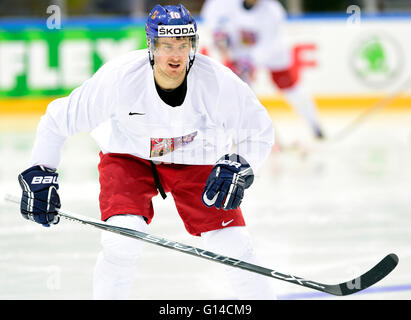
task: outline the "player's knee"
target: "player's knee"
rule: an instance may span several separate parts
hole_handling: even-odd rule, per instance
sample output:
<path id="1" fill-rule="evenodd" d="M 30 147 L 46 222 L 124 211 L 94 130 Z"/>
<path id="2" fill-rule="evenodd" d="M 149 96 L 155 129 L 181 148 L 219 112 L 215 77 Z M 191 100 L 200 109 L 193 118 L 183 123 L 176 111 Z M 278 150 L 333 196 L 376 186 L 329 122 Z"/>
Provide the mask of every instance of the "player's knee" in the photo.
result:
<path id="1" fill-rule="evenodd" d="M 129 264 L 134 263 L 141 253 L 144 244 L 142 241 L 107 231 L 102 231 L 101 242 L 103 249 L 103 254 L 106 259 L 116 264 Z M 106 221 L 109 223 L 118 226 L 143 232 L 146 232 L 147 225 L 143 217 L 134 215 L 117 215 L 111 217 Z"/>
<path id="2" fill-rule="evenodd" d="M 298 75 L 298 71 L 296 67 L 295 68 L 294 66 L 287 69 L 279 71 L 275 71 L 273 70 L 270 72 L 272 80 L 277 86 L 280 90 L 284 90 L 289 89 L 293 87 L 297 84 L 299 79 Z"/>
<path id="3" fill-rule="evenodd" d="M 202 233 L 202 237 L 205 245 L 207 249 L 216 253 L 238 259 L 242 260 L 246 257 L 250 256 L 253 252 L 252 242 L 249 234 L 246 227 L 242 226 L 235 226 L 211 231 Z"/>

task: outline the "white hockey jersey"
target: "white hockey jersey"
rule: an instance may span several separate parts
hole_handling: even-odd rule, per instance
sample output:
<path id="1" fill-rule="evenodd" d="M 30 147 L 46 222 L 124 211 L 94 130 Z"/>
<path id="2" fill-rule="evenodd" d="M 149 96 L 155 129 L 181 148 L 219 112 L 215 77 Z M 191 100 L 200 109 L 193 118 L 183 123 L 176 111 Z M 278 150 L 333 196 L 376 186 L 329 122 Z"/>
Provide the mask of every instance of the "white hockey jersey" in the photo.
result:
<path id="1" fill-rule="evenodd" d="M 217 62 L 200 54 L 196 54 L 196 59 L 187 77 L 187 93 L 182 106 L 172 107 L 163 102 L 156 91 L 152 68 L 149 63 L 147 49 L 130 52 L 108 62 L 99 69 L 94 76 L 85 82 L 67 97 L 56 99 L 49 104 L 46 114 L 42 116 L 37 131 L 30 165 L 42 164 L 52 168 L 57 168 L 60 161 L 62 147 L 66 138 L 80 132 L 92 131 L 92 135 L 104 153 L 127 153 L 141 158 L 170 163 L 189 164 L 213 164 L 223 155 L 233 151 L 243 156 L 255 170 L 267 158 L 274 140 L 274 131 L 271 119 L 250 88 L 228 69 Z M 230 150 L 234 142 L 236 149 Z"/>
<path id="2" fill-rule="evenodd" d="M 229 36 L 229 47 L 231 59 L 236 60 L 247 60 L 257 66 L 265 67 L 275 70 L 286 69 L 291 63 L 291 56 L 285 28 L 286 11 L 278 1 L 270 0 L 259 0 L 252 9 L 246 10 L 243 5 L 243 0 L 207 0 L 202 8 L 201 15 L 205 29 L 212 33 L 217 32 L 223 32 Z"/>

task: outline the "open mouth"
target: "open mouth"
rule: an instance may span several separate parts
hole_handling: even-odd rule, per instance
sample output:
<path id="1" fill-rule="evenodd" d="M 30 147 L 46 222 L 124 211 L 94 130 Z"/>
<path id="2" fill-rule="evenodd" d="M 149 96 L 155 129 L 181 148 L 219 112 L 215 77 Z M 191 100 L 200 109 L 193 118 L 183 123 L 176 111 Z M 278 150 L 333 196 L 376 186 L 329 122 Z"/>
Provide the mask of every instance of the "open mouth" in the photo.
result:
<path id="1" fill-rule="evenodd" d="M 178 69 L 180 66 L 180 64 L 178 63 L 169 63 L 167 64 L 171 67 L 170 68 L 174 69 Z"/>

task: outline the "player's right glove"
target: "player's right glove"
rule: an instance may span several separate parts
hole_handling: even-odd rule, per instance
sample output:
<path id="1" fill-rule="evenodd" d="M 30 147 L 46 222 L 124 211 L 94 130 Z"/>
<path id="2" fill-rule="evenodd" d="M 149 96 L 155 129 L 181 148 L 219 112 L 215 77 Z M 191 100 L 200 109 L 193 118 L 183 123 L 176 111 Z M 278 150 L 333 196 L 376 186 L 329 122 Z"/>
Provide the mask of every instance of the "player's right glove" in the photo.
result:
<path id="1" fill-rule="evenodd" d="M 57 179 L 58 175 L 55 170 L 38 165 L 30 168 L 21 173 L 18 177 L 20 185 L 23 191 L 22 194 L 20 209 L 22 216 L 26 219 L 34 221 L 48 228 L 52 224 L 56 224 L 60 221 L 56 210 L 61 207 L 59 195 L 57 191 L 59 187 Z"/>

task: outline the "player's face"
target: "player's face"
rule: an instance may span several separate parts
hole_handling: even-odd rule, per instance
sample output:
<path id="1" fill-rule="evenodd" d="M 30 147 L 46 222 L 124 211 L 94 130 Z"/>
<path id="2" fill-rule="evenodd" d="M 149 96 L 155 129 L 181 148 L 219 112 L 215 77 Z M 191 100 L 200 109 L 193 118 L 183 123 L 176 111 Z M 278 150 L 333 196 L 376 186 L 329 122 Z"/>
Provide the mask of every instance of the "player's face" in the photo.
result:
<path id="1" fill-rule="evenodd" d="M 183 37 L 177 38 L 166 37 L 157 39 L 156 48 L 154 53 L 155 65 L 160 71 L 170 78 L 178 78 L 185 74 L 188 58 L 190 51 L 191 44 L 189 38 Z"/>

